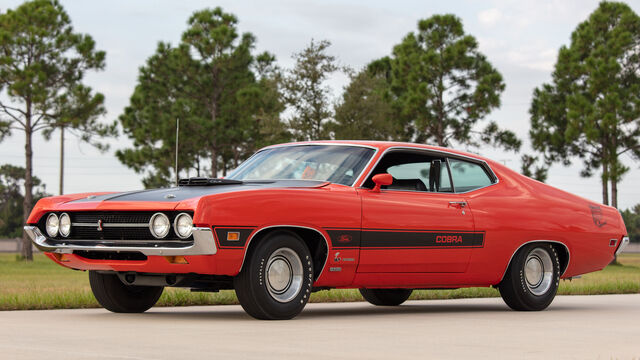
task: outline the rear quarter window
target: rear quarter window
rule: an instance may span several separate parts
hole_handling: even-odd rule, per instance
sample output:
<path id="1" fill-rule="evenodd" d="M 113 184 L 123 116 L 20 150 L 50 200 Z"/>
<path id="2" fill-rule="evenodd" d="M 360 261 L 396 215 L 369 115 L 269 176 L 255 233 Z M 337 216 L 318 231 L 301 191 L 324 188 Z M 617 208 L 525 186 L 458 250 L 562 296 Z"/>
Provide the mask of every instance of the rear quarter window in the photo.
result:
<path id="1" fill-rule="evenodd" d="M 456 192 L 466 192 L 488 186 L 494 183 L 491 178 L 482 165 L 467 161 L 456 159 L 449 159 L 449 163 L 454 186 Z"/>

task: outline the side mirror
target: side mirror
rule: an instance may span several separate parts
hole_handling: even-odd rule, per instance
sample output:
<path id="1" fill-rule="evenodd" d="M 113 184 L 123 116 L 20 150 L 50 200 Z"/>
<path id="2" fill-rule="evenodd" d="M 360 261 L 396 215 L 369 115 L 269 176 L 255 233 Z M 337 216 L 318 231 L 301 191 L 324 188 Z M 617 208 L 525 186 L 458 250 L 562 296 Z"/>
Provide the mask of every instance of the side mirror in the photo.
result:
<path id="1" fill-rule="evenodd" d="M 375 184 L 374 189 L 373 187 L 372 192 L 380 192 L 381 186 L 386 185 L 384 186 L 391 185 L 393 182 L 393 178 L 391 174 L 385 173 L 381 173 L 383 174 L 378 174 L 374 176 L 373 176 L 372 180 Z"/>

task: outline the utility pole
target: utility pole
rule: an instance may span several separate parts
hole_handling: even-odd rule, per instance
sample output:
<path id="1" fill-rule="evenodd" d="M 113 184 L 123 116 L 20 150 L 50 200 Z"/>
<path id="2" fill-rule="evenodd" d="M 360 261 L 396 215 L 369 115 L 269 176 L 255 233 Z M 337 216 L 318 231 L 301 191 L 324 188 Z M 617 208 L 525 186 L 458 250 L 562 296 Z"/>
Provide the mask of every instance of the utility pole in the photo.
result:
<path id="1" fill-rule="evenodd" d="M 63 195 L 64 183 L 64 126 L 60 126 L 60 159 L 59 180 L 59 195 Z"/>
<path id="2" fill-rule="evenodd" d="M 176 182 L 176 186 L 178 186 L 179 180 L 178 160 L 179 138 L 179 118 L 177 118 L 176 121 L 176 143 L 175 162 Z"/>

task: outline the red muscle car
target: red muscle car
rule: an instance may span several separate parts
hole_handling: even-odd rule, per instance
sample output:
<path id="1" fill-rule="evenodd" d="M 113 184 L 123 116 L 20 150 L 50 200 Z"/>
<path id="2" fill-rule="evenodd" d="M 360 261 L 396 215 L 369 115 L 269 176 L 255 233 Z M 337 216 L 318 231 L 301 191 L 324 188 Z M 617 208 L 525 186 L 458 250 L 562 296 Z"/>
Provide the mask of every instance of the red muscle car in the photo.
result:
<path id="1" fill-rule="evenodd" d="M 57 196 L 39 200 L 24 227 L 36 246 L 55 262 L 72 269 L 89 270 L 89 283 L 98 302 L 112 312 L 144 312 L 155 304 L 166 286 L 184 287 L 199 291 L 234 289 L 245 312 L 259 319 L 290 319 L 301 312 L 312 292 L 332 288 L 356 288 L 373 305 L 399 305 L 408 299 L 413 289 L 451 289 L 465 287 L 497 287 L 508 306 L 516 310 L 543 310 L 553 301 L 560 280 L 604 268 L 630 240 L 618 210 L 575 196 L 519 174 L 498 163 L 479 156 L 450 149 L 409 143 L 357 141 L 335 141 L 285 144 L 267 147 L 257 152 L 224 179 L 194 178 L 180 180 L 178 187 L 120 193 L 98 193 Z"/>

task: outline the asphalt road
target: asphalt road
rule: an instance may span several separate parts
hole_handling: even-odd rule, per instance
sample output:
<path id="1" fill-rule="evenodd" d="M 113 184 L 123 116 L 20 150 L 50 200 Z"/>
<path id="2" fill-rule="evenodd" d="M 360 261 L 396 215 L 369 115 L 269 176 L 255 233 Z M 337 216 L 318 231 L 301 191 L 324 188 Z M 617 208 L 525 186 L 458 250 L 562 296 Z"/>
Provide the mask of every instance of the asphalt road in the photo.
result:
<path id="1" fill-rule="evenodd" d="M 559 296 L 547 311 L 530 313 L 510 311 L 499 298 L 434 301 L 410 301 L 398 308 L 382 308 L 363 303 L 310 304 L 298 318 L 290 321 L 258 321 L 248 317 L 239 306 L 155 308 L 144 314 L 113 314 L 101 309 L 0 312 L 0 359 L 218 359 L 227 358 L 292 359 L 362 359 L 505 358 L 640 359 L 640 295 L 581 296 Z"/>

